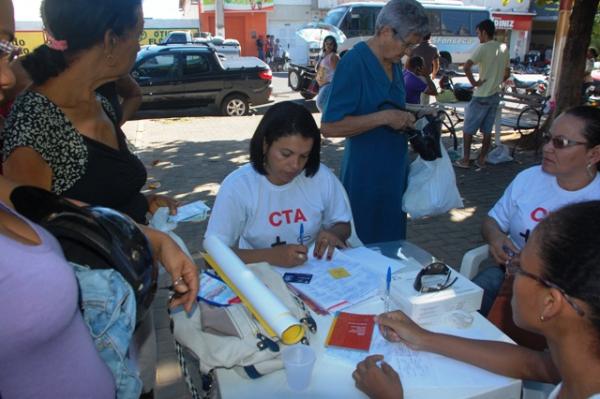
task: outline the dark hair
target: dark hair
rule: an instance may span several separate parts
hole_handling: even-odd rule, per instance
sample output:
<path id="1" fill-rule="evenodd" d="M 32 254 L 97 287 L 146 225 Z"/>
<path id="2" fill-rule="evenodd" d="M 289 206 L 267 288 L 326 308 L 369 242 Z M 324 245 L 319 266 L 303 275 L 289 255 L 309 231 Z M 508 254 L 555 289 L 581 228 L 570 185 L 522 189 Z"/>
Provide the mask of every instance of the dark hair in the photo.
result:
<path id="1" fill-rule="evenodd" d="M 420 56 L 412 56 L 408 61 L 408 66 L 412 69 L 414 69 L 425 66 L 424 65 L 424 59 Z"/>
<path id="2" fill-rule="evenodd" d="M 539 246 L 537 254 L 543 263 L 542 277 L 562 288 L 569 296 L 579 299 L 587 304 L 586 317 L 593 323 L 599 339 L 600 336 L 600 201 L 591 201 L 569 205 L 549 214 L 535 229 Z"/>
<path id="3" fill-rule="evenodd" d="M 591 47 L 587 50 L 591 52 L 594 58 L 597 58 L 598 57 L 598 53 L 596 49 L 592 47 Z"/>
<path id="4" fill-rule="evenodd" d="M 46 45 L 39 46 L 30 54 L 23 58 L 22 64 L 36 85 L 42 84 L 50 78 L 57 76 L 67 68 L 72 55 L 82 50 L 88 49 L 104 40 L 104 34 L 111 29 L 117 36 L 121 36 L 137 24 L 136 9 L 141 6 L 141 0 L 43 0 L 41 7 L 41 14 L 44 26 L 50 35 L 58 41 L 65 40 L 68 46 L 68 50 L 62 51 L 52 49 Z"/>
<path id="5" fill-rule="evenodd" d="M 313 145 L 308 158 L 305 168 L 305 175 L 312 178 L 317 172 L 320 165 L 320 149 L 321 139 L 320 132 L 313 117 L 309 111 L 303 106 L 290 101 L 286 101 L 275 104 L 266 112 L 255 131 L 250 142 L 250 160 L 255 170 L 262 175 L 268 174 L 264 167 L 265 155 L 262 147 L 265 142 L 268 148 L 277 140 L 282 137 L 297 135 L 307 138 L 313 139 Z"/>
<path id="6" fill-rule="evenodd" d="M 483 32 L 486 32 L 489 38 L 493 38 L 495 33 L 495 25 L 493 21 L 489 19 L 487 19 L 480 22 L 480 23 L 476 25 L 476 29 L 477 29 Z"/>
<path id="7" fill-rule="evenodd" d="M 431 39 L 431 33 L 427 33 L 427 34 L 423 36 L 422 40 L 423 42 L 428 41 Z"/>
<path id="8" fill-rule="evenodd" d="M 328 41 L 328 40 L 333 42 L 333 52 L 336 53 L 337 53 L 338 47 L 337 41 L 335 37 L 332 35 L 327 35 L 323 41 L 322 51 L 323 50 L 324 52 L 325 48 L 325 42 Z"/>
<path id="9" fill-rule="evenodd" d="M 584 129 L 582 133 L 587 142 L 587 148 L 592 148 L 600 144 L 600 109 L 591 106 L 581 105 L 570 108 L 563 113 L 563 114 L 573 116 L 583 121 L 585 125 Z M 597 168 L 600 172 L 600 163 L 598 163 Z"/>

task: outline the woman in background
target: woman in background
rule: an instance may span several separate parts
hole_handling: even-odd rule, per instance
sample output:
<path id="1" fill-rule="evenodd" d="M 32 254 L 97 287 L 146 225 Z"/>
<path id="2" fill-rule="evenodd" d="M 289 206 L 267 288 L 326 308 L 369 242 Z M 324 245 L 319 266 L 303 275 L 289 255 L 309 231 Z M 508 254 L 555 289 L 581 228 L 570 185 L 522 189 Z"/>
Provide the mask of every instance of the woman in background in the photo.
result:
<path id="1" fill-rule="evenodd" d="M 337 42 L 334 36 L 330 35 L 323 40 L 322 58 L 317 67 L 317 72 L 316 79 L 319 86 L 319 93 L 316 101 L 316 105 L 320 112 L 323 113 L 328 100 L 331 89 L 330 83 L 332 82 L 335 71 L 340 58 L 337 52 Z"/>

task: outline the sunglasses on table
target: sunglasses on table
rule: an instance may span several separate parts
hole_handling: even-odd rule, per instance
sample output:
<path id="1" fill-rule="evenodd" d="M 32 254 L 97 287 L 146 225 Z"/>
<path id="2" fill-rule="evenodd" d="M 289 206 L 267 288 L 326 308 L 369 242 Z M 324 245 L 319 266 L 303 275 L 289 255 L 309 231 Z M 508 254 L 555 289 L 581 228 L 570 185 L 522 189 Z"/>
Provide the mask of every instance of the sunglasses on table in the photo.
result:
<path id="1" fill-rule="evenodd" d="M 549 134 L 546 134 L 542 136 L 543 143 L 546 144 L 552 142 L 553 147 L 556 149 L 561 149 L 578 145 L 587 145 L 587 142 L 582 142 L 569 139 L 562 136 L 553 136 Z"/>
<path id="2" fill-rule="evenodd" d="M 0 60 L 8 60 L 8 62 L 11 62 L 17 58 L 21 53 L 22 49 L 10 42 L 5 40 L 0 40 Z"/>
<path id="3" fill-rule="evenodd" d="M 429 293 L 441 291 L 450 287 L 457 281 L 458 277 L 450 280 L 452 271 L 450 267 L 441 262 L 433 262 L 420 270 L 415 279 L 413 286 L 415 290 L 421 293 Z M 444 275 L 446 279 L 442 282 L 439 277 L 443 279 Z M 438 278 L 433 279 L 434 276 L 439 276 Z M 433 280 L 435 281 L 427 281 L 429 280 Z"/>
<path id="4" fill-rule="evenodd" d="M 562 288 L 555 284 L 539 276 L 524 270 L 519 266 L 514 264 L 511 259 L 506 266 L 506 274 L 509 276 L 514 276 L 518 274 L 532 279 L 536 281 L 542 285 L 549 288 L 553 288 L 559 291 L 561 294 L 569 304 L 575 310 L 578 315 L 583 316 L 586 314 L 575 302 Z"/>

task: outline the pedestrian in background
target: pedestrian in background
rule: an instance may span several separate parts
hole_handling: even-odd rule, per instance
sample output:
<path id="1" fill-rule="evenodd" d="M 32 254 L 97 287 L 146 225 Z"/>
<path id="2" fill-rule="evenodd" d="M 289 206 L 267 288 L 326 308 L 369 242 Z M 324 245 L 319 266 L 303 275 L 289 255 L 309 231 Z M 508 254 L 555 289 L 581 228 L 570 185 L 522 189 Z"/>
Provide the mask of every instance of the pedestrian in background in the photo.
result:
<path id="1" fill-rule="evenodd" d="M 419 45 L 411 51 L 411 56 L 421 56 L 424 62 L 424 73 L 430 76 L 431 80 L 434 81 L 440 68 L 440 55 L 436 46 L 431 43 L 431 34 L 427 34 Z M 429 94 L 423 93 L 421 96 L 421 104 L 429 104 L 430 96 Z"/>
<path id="2" fill-rule="evenodd" d="M 396 108 L 405 106 L 405 91 L 401 62 L 402 57 L 421 42 L 423 36 L 429 32 L 428 20 L 423 6 L 415 0 L 391 0 L 383 7 L 376 20 L 374 36 L 367 41 L 358 43 L 338 63 L 332 84 L 330 96 L 322 118 L 321 132 L 326 137 L 346 137 L 345 149 L 341 173 L 341 179 L 348 193 L 358 236 L 365 243 L 371 243 L 404 239 L 406 235 L 406 215 L 401 208 L 402 198 L 407 184 L 408 168 L 408 144 L 406 135 L 402 133 L 403 129 L 413 126 L 415 119 L 413 114 Z"/>
<path id="3" fill-rule="evenodd" d="M 466 169 L 470 167 L 470 150 L 473 135 L 480 131 L 483 135 L 483 141 L 481 150 L 475 164 L 478 169 L 485 166 L 486 158 L 491 146 L 491 136 L 500 100 L 501 83 L 510 76 L 509 59 L 509 53 L 506 44 L 494 40 L 495 26 L 493 20 L 487 19 L 477 24 L 476 29 L 480 44 L 464 65 L 464 71 L 469 81 L 474 88 L 473 97 L 466 107 L 463 131 L 463 158 L 455 162 L 455 166 Z M 472 71 L 473 65 L 479 65 L 479 79 L 475 80 Z"/>
<path id="4" fill-rule="evenodd" d="M 340 59 L 339 55 L 337 53 L 337 42 L 334 36 L 329 35 L 323 40 L 322 56 L 321 60 L 317 66 L 317 72 L 316 79 L 319 86 L 319 93 L 316 101 L 316 105 L 320 112 L 323 112 L 327 103 L 331 90 L 331 82 L 334 76 L 335 70 Z"/>
<path id="5" fill-rule="evenodd" d="M 406 91 L 406 102 L 410 104 L 420 104 L 422 96 L 424 95 L 428 98 L 429 96 L 438 94 L 435 84 L 432 80 L 429 73 L 427 73 L 423 58 L 419 56 L 412 56 L 406 64 L 406 68 L 403 73 Z"/>
<path id="6" fill-rule="evenodd" d="M 256 41 L 257 53 L 258 58 L 262 60 L 263 61 L 265 61 L 264 47 L 264 43 L 263 36 L 261 35 L 259 35 Z"/>

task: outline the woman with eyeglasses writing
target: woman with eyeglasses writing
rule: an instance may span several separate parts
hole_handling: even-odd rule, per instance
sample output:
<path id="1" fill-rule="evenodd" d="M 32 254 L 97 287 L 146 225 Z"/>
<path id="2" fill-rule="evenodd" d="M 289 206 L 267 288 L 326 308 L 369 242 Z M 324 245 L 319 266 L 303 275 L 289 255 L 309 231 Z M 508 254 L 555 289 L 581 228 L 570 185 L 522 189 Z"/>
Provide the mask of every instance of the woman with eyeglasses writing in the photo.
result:
<path id="1" fill-rule="evenodd" d="M 326 137 L 346 137 L 345 150 L 341 171 L 341 180 L 348 193 L 354 217 L 357 234 L 364 243 L 370 243 L 404 239 L 406 235 L 406 215 L 400 206 L 406 186 L 408 173 L 408 159 L 407 134 L 402 134 L 402 130 L 412 126 L 415 120 L 411 113 L 401 110 L 405 105 L 405 90 L 400 59 L 413 47 L 420 43 L 423 36 L 430 32 L 428 22 L 423 6 L 415 0 L 391 0 L 383 7 L 376 20 L 375 35 L 366 41 L 357 44 L 338 62 L 331 86 L 331 91 L 322 119 L 321 132 Z M 383 104 L 396 103 L 398 108 Z"/>
<path id="2" fill-rule="evenodd" d="M 383 314 L 377 318 L 379 325 L 388 329 L 388 339 L 394 342 L 402 342 L 413 349 L 436 353 L 470 363 L 495 373 L 517 378 L 559 384 L 550 395 L 548 399 L 600 399 L 600 298 L 600 200 L 569 205 L 550 214 L 536 227 L 522 251 L 519 264 L 507 263 L 507 274 L 514 276 L 512 304 L 514 322 L 524 329 L 544 335 L 548 343 L 549 351 L 536 351 L 520 346 L 501 342 L 467 339 L 423 330 L 400 311 Z M 359 363 L 353 374 L 357 387 L 372 398 L 402 398 L 402 384 L 396 372 L 382 360 L 382 355 L 373 355 Z"/>
<path id="3" fill-rule="evenodd" d="M 503 195 L 484 219 L 482 227 L 482 234 L 490 249 L 490 254 L 498 265 L 484 270 L 472 280 L 484 289 L 484 296 L 481 313 L 487 316 L 518 343 L 536 349 L 546 347 L 542 337 L 527 333 L 517 328 L 512 321 L 509 304 L 511 281 L 505 277 L 503 268 L 512 257 L 514 262 L 518 263 L 520 253 L 535 226 L 551 212 L 567 204 L 600 199 L 600 178 L 598 172 L 600 161 L 600 109 L 583 106 L 579 106 L 566 111 L 553 122 L 548 135 L 544 139 L 542 164 L 523 171 L 510 184 Z"/>

